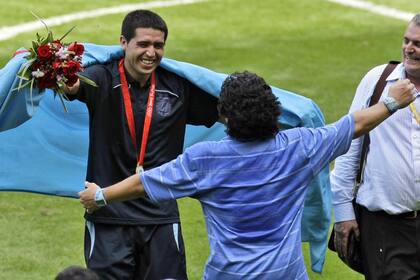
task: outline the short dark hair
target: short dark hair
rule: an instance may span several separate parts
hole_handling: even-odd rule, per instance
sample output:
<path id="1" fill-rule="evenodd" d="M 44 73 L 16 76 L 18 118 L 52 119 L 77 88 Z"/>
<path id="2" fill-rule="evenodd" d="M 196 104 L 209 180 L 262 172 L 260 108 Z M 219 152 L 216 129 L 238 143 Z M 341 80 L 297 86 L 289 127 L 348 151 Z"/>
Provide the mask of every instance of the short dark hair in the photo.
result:
<path id="1" fill-rule="evenodd" d="M 94 272 L 88 269 L 78 266 L 69 266 L 58 274 L 55 279 L 56 280 L 100 280 L 98 275 Z"/>
<path id="2" fill-rule="evenodd" d="M 281 105 L 277 98 L 273 93 L 270 86 L 266 83 L 264 79 L 253 73 L 247 71 L 243 72 L 237 72 L 228 76 L 222 85 L 218 108 L 220 116 L 227 118 L 227 133 L 231 136 L 240 140 L 250 140 L 265 139 L 273 137 L 279 130 L 279 126 L 278 119 L 281 113 Z"/>
<path id="3" fill-rule="evenodd" d="M 166 24 L 164 20 L 157 14 L 149 10 L 134 10 L 126 15 L 122 23 L 121 34 L 128 42 L 135 36 L 135 30 L 138 28 L 150 28 L 162 31 L 164 34 L 165 43 L 168 35 L 168 29 Z"/>
<path id="4" fill-rule="evenodd" d="M 418 26 L 420 26 L 420 13 L 417 14 L 412 18 L 410 22 L 414 23 Z"/>

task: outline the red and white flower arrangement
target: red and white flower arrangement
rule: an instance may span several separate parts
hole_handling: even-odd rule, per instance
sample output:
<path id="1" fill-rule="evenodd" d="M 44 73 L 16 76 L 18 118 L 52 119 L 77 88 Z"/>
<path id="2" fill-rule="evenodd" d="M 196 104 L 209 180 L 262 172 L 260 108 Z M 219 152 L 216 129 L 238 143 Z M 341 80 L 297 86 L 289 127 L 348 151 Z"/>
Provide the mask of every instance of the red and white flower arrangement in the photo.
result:
<path id="1" fill-rule="evenodd" d="M 36 40 L 32 41 L 32 48 L 28 49 L 29 54 L 26 57 L 27 61 L 22 67 L 17 75 L 20 79 L 17 91 L 29 85 L 30 89 L 30 96 L 35 85 L 39 90 L 50 89 L 54 90 L 55 94 L 58 94 L 66 111 L 67 111 L 63 100 L 64 88 L 73 86 L 79 79 L 93 86 L 97 86 L 94 82 L 79 73 L 83 71 L 82 62 L 82 56 L 84 52 L 84 46 L 76 42 L 68 44 L 64 44 L 62 40 L 75 28 L 73 27 L 59 39 L 54 39 L 53 34 L 44 23 L 48 33 L 47 37 L 41 37 L 37 32 Z"/>

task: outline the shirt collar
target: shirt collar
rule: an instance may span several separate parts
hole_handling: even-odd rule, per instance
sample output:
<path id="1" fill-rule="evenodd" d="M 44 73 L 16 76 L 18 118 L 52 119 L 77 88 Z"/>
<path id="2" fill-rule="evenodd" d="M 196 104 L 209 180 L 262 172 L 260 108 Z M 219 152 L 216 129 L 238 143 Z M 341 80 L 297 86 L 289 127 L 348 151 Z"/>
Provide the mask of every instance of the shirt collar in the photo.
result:
<path id="1" fill-rule="evenodd" d="M 391 81 L 401 79 L 405 79 L 406 77 L 405 69 L 402 62 L 396 66 L 396 67 L 386 79 L 386 81 Z"/>

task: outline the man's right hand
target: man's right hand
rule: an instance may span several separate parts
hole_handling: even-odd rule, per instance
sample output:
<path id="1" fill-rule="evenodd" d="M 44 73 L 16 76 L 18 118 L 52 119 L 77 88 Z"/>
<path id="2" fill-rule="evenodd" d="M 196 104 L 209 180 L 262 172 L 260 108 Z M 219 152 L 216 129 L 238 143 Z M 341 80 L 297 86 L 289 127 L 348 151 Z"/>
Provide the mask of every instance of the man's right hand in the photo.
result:
<path id="1" fill-rule="evenodd" d="M 351 233 L 354 232 L 355 236 L 357 240 L 360 240 L 360 234 L 358 226 L 356 220 L 348 220 L 350 221 L 337 222 L 334 226 L 335 234 L 334 243 L 336 250 L 338 254 L 341 258 L 347 259 L 348 251 L 349 238 Z"/>
<path id="2" fill-rule="evenodd" d="M 399 80 L 394 84 L 390 87 L 388 95 L 394 98 L 397 103 L 399 104 L 399 108 L 403 108 L 407 106 L 412 102 L 413 102 L 416 97 L 414 94 L 415 92 L 415 86 L 407 79 L 403 79 L 405 80 Z"/>
<path id="3" fill-rule="evenodd" d="M 76 83 L 72 86 L 71 87 L 65 86 L 63 89 L 64 93 L 67 95 L 73 95 L 77 94 L 78 91 L 80 86 L 80 79 L 78 79 Z"/>

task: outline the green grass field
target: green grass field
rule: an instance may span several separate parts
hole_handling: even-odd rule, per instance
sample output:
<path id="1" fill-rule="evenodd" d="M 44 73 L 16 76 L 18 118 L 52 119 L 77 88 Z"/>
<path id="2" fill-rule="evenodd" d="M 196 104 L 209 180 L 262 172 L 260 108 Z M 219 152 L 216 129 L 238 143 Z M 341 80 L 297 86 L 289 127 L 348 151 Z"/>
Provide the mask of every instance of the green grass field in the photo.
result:
<path id="1" fill-rule="evenodd" d="M 332 122 L 347 112 L 357 84 L 366 71 L 376 65 L 400 59 L 400 46 L 406 22 L 334 4 L 324 0 L 263 0 L 214 0 L 196 4 L 153 9 L 164 17 L 170 29 L 166 50 L 167 57 L 189 62 L 222 72 L 249 70 L 260 74 L 272 85 L 295 92 L 313 99 L 324 112 L 327 122 Z M 0 193 L 0 279 L 53 279 L 57 272 L 69 265 L 83 265 L 83 233 L 84 229 L 83 210 L 78 201 L 71 199 L 23 193 L 5 193 Z M 73 0 L 57 2 L 52 0 L 39 1 L 27 0 L 13 2 L 1 0 L 2 8 L 0 12 L 0 28 L 35 20 L 29 10 L 45 18 L 100 7 L 105 7 L 134 2 L 127 0 L 95 0 L 89 1 Z M 200 279 L 208 252 L 207 237 L 199 204 L 191 199 L 182 199 L 180 205 L 184 236 L 186 244 L 189 279 Z M 53 32 L 59 36 L 72 26 L 78 25 L 66 40 L 102 44 L 118 44 L 120 24 L 124 14 L 115 14 L 52 27 Z M 336 256 L 328 253 L 324 271 L 320 276 L 309 271 L 310 279 L 363 279 L 342 265 Z M 1 67 L 9 60 L 16 49 L 23 46 L 28 48 L 35 32 L 29 32 L 0 43 L 0 63 Z M 408 0 L 373 0 L 378 4 L 387 5 L 413 13 L 420 10 L 420 2 Z M 304 243 L 305 258 L 307 258 L 307 247 Z"/>

